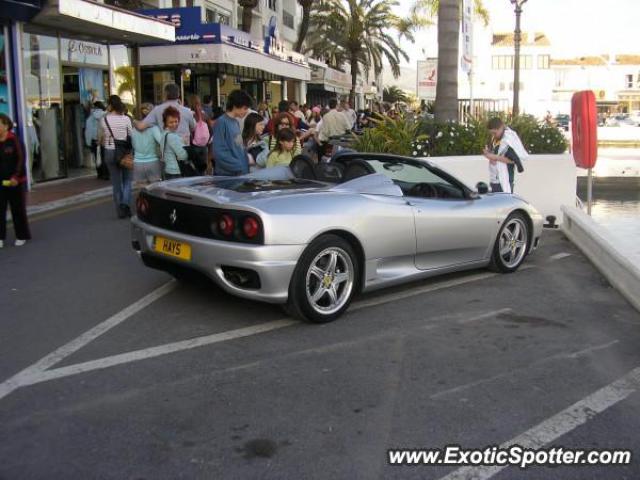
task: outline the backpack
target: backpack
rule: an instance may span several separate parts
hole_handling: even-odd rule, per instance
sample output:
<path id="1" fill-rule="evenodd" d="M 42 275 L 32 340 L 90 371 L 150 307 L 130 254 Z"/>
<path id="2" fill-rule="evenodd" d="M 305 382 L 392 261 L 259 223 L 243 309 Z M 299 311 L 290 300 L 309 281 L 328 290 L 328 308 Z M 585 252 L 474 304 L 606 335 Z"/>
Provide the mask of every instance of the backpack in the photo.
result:
<path id="1" fill-rule="evenodd" d="M 205 147 L 209 144 L 210 134 L 208 125 L 202 118 L 196 122 L 195 128 L 192 137 L 192 144 L 198 146 Z"/>

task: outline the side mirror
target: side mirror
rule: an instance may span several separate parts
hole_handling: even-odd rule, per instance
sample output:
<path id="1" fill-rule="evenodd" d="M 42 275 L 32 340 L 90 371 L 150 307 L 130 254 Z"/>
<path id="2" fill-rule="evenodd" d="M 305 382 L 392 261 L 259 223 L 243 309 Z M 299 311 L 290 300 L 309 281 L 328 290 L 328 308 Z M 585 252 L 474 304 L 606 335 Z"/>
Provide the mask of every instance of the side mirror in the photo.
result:
<path id="1" fill-rule="evenodd" d="M 480 194 L 486 194 L 489 192 L 488 185 L 484 182 L 478 182 L 476 186 L 477 192 Z"/>

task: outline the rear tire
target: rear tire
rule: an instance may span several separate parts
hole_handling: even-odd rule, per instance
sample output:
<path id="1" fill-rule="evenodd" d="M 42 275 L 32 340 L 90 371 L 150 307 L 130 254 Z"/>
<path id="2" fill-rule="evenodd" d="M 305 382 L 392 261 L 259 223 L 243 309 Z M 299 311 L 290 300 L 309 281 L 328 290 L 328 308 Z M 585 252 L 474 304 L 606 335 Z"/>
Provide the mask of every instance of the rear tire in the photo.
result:
<path id="1" fill-rule="evenodd" d="M 511 273 L 517 270 L 524 260 L 528 252 L 530 239 L 528 221 L 524 214 L 516 212 L 509 215 L 501 227 L 494 245 L 490 266 L 491 270 L 502 273 Z"/>
<path id="2" fill-rule="evenodd" d="M 316 323 L 327 323 L 335 320 L 346 311 L 356 290 L 359 267 L 356 256 L 352 247 L 347 241 L 336 235 L 328 234 L 320 237 L 311 243 L 301 256 L 295 269 L 290 283 L 288 304 L 285 308 L 292 316 Z"/>

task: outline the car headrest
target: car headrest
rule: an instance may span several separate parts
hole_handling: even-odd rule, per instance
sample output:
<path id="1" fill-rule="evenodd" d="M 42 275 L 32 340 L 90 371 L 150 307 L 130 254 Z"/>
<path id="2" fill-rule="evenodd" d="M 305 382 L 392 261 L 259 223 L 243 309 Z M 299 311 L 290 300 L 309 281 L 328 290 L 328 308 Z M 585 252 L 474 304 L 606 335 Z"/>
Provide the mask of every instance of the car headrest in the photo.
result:
<path id="1" fill-rule="evenodd" d="M 314 164 L 310 157 L 303 155 L 296 155 L 292 160 L 289 166 L 295 178 L 311 180 L 316 180 L 317 178 L 314 167 Z"/>
<path id="2" fill-rule="evenodd" d="M 343 167 L 341 164 L 333 163 L 320 163 L 315 165 L 315 169 L 316 177 L 318 180 L 330 183 L 340 183 L 342 179 L 343 175 Z"/>
<path id="3" fill-rule="evenodd" d="M 342 181 L 345 182 L 359 177 L 364 176 L 375 173 L 375 171 L 368 163 L 363 160 L 359 159 L 353 159 L 348 162 L 344 170 L 344 173 L 342 177 Z"/>

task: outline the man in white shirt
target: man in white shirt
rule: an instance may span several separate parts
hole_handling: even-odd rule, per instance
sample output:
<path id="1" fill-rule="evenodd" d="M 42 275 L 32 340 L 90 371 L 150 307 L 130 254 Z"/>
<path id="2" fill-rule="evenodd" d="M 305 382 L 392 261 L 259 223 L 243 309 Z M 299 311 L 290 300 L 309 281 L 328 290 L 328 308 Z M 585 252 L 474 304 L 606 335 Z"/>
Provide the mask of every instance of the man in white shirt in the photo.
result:
<path id="1" fill-rule="evenodd" d="M 180 90 L 177 84 L 167 84 L 164 89 L 166 101 L 158 106 L 154 107 L 152 111 L 140 122 L 136 122 L 135 125 L 138 130 L 144 130 L 154 125 L 158 126 L 162 131 L 164 128 L 162 114 L 167 107 L 172 106 L 180 112 L 180 121 L 178 127 L 177 132 L 181 137 L 185 145 L 190 145 L 190 134 L 195 128 L 195 120 L 192 111 L 188 108 L 183 106 L 179 101 L 180 95 Z"/>
<path id="2" fill-rule="evenodd" d="M 513 193 L 514 188 L 515 172 L 524 172 L 522 161 L 527 158 L 528 154 L 516 132 L 510 129 L 498 118 L 491 118 L 488 122 L 487 127 L 492 136 L 492 145 L 484 148 L 483 154 L 489 161 L 489 172 L 491 188 L 493 192 L 498 192 Z"/>
<path id="3" fill-rule="evenodd" d="M 325 144 L 329 141 L 330 137 L 343 135 L 351 129 L 351 126 L 344 113 L 337 110 L 337 100 L 332 98 L 329 102 L 330 111 L 323 116 L 321 124 L 318 129 L 318 139 L 321 144 Z"/>
<path id="4" fill-rule="evenodd" d="M 353 129 L 357 120 L 357 114 L 351 107 L 350 103 L 347 101 L 343 101 L 341 104 L 342 109 L 342 113 L 345 115 L 351 126 L 350 128 Z"/>

